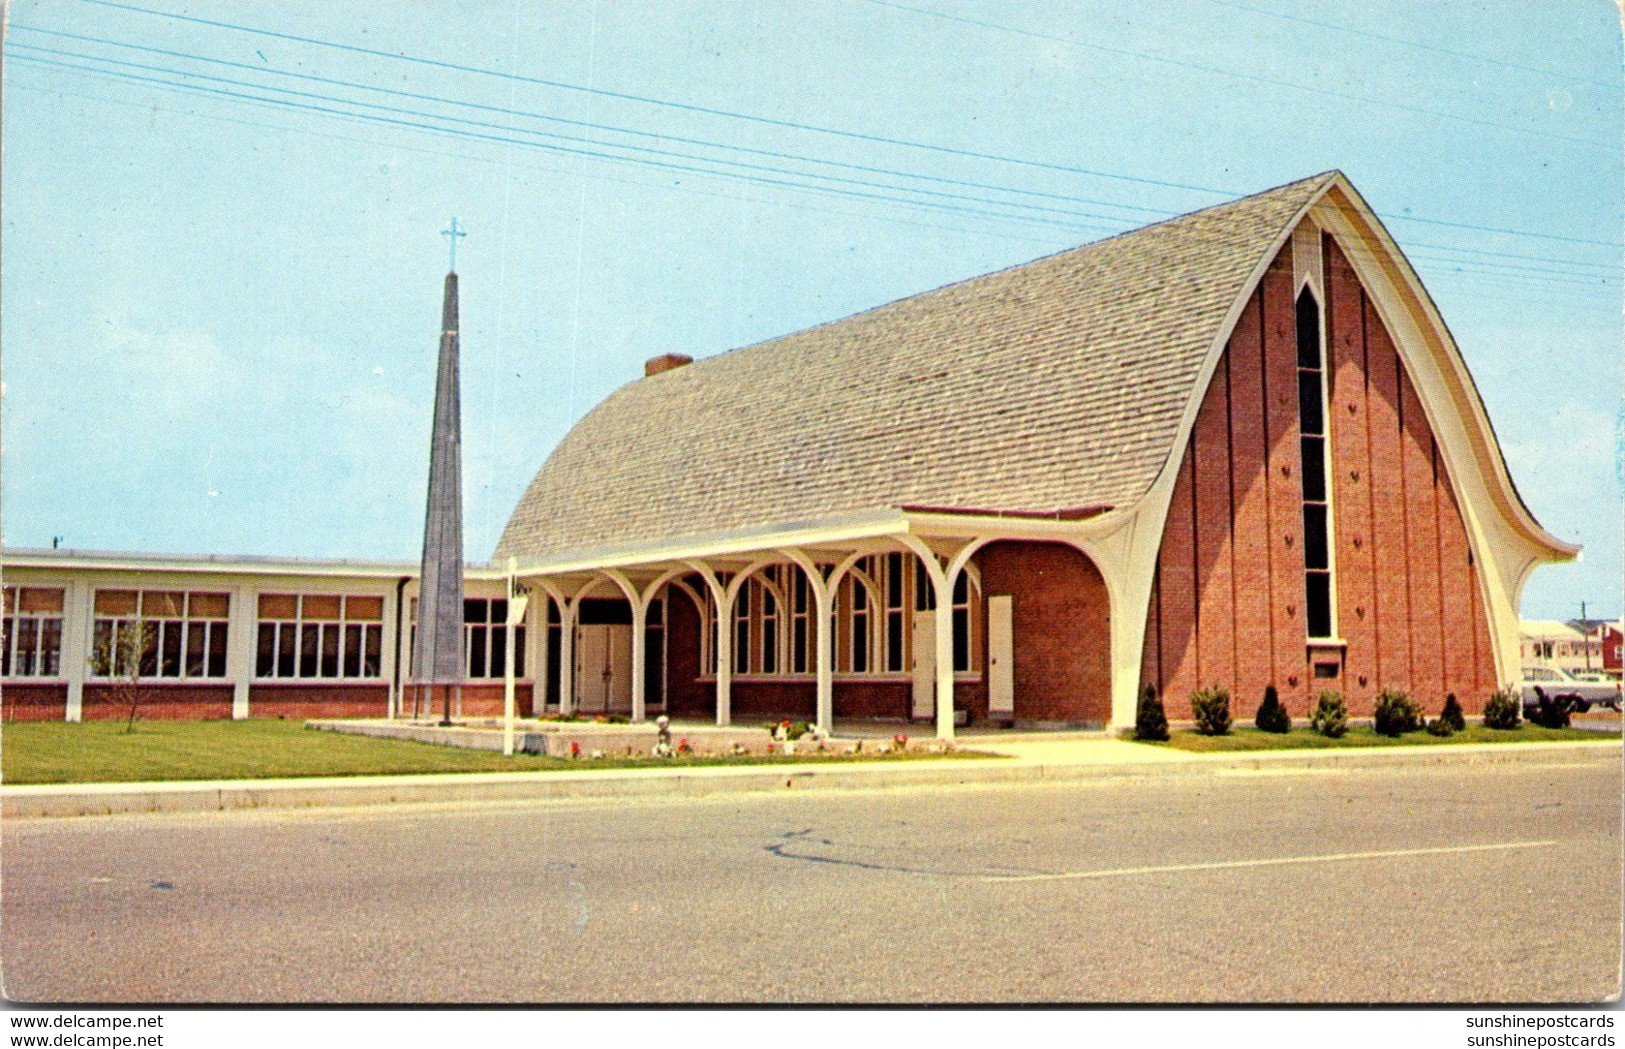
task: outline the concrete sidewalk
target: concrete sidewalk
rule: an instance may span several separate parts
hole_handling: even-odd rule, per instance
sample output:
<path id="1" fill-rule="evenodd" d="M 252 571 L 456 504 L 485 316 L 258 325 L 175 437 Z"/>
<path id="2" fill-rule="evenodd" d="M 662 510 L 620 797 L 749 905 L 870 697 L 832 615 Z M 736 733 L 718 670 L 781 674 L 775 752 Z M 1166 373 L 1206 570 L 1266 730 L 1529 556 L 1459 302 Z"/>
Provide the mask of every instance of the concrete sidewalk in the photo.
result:
<path id="1" fill-rule="evenodd" d="M 1067 738 L 1021 737 L 1008 740 L 974 739 L 965 743 L 999 757 L 892 762 L 583 770 L 536 772 L 438 774 L 261 780 L 0 786 L 0 815 L 7 819 L 155 812 L 197 812 L 241 809 L 335 807 L 393 804 L 592 799 L 635 799 L 797 789 L 865 790 L 904 787 L 1037 782 L 1073 782 L 1147 776 L 1205 776 L 1229 772 L 1396 768 L 1524 762 L 1565 763 L 1621 760 L 1622 741 L 1452 745 L 1192 754 L 1084 733 Z"/>

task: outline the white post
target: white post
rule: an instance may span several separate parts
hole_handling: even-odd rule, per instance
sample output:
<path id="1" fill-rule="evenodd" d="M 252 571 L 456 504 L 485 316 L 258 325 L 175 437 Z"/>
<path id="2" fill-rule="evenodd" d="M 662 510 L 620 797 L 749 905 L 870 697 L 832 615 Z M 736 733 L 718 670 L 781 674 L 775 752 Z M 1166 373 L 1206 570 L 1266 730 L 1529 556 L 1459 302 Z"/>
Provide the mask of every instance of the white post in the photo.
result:
<path id="1" fill-rule="evenodd" d="M 506 583 L 507 614 L 505 618 L 504 717 L 503 742 L 503 755 L 510 758 L 514 752 L 514 741 L 516 706 L 516 683 L 515 666 L 518 651 L 513 643 L 515 625 L 523 619 L 524 608 L 516 602 L 515 583 L 516 559 L 510 555 L 508 559 Z"/>
<path id="2" fill-rule="evenodd" d="M 567 716 L 574 712 L 574 687 L 575 632 L 578 607 L 576 600 L 561 600 L 560 605 L 561 633 L 560 643 L 559 706 L 561 715 Z"/>
<path id="3" fill-rule="evenodd" d="M 642 722 L 646 719 L 646 643 L 647 605 L 640 599 L 632 599 L 632 676 L 631 721 Z"/>
<path id="4" fill-rule="evenodd" d="M 716 608 L 716 643 L 714 647 L 716 660 L 716 722 L 719 727 L 728 727 L 731 723 L 731 694 L 733 655 L 732 595 L 728 594 L 726 588 L 717 587 L 713 592 Z"/>
<path id="5" fill-rule="evenodd" d="M 233 686 L 232 719 L 243 720 L 249 717 L 249 699 L 251 683 L 255 668 L 256 640 L 254 627 L 257 619 L 257 592 L 251 587 L 242 586 L 233 589 L 229 600 L 227 652 L 227 672 Z"/>
<path id="6" fill-rule="evenodd" d="M 955 733 L 954 701 L 953 616 L 953 588 L 958 572 L 950 568 L 948 573 L 933 573 L 936 590 L 935 629 L 936 722 L 938 739 L 953 740 Z"/>
<path id="7" fill-rule="evenodd" d="M 532 602 L 528 611 L 526 662 L 531 669 L 532 691 L 531 711 L 533 716 L 540 717 L 546 713 L 546 698 L 550 677 L 548 662 L 550 643 L 550 621 L 551 597 L 545 590 L 537 595 L 540 599 Z"/>
<path id="8" fill-rule="evenodd" d="M 66 587 L 61 662 L 60 672 L 66 680 L 67 690 L 64 719 L 69 722 L 78 722 L 82 720 L 83 689 L 91 657 L 93 610 L 92 603 L 93 591 L 87 581 L 75 580 Z"/>
<path id="9" fill-rule="evenodd" d="M 826 735 L 833 734 L 833 670 L 834 588 L 814 573 L 815 608 L 818 619 L 815 635 L 816 657 L 815 661 L 816 679 L 816 719 L 820 731 Z"/>

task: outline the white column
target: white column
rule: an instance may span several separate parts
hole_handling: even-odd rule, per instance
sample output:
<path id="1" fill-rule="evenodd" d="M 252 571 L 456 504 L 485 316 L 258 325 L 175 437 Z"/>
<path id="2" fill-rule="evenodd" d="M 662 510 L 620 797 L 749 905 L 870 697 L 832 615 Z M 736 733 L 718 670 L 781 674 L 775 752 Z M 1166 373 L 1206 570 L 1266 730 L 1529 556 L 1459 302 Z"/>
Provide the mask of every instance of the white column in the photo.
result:
<path id="1" fill-rule="evenodd" d="M 646 643 L 647 604 L 639 598 L 629 600 L 632 608 L 632 705 L 631 720 L 636 723 L 646 720 Z"/>
<path id="2" fill-rule="evenodd" d="M 66 682 L 67 689 L 65 711 L 65 720 L 69 722 L 82 721 L 83 691 L 91 656 L 93 612 L 93 589 L 87 580 L 74 580 L 67 585 L 64 597 L 64 616 L 60 672 Z"/>
<path id="3" fill-rule="evenodd" d="M 726 588 L 713 588 L 716 624 L 714 652 L 716 660 L 715 684 L 716 688 L 716 722 L 719 727 L 728 727 L 731 723 L 731 695 L 733 652 L 733 600 Z"/>
<path id="4" fill-rule="evenodd" d="M 814 585 L 815 609 L 818 620 L 815 636 L 816 718 L 819 729 L 826 734 L 833 733 L 833 679 L 834 589 L 814 573 Z"/>
<path id="5" fill-rule="evenodd" d="M 550 643 L 550 612 L 553 598 L 540 588 L 533 588 L 533 598 L 527 610 L 526 641 L 526 660 L 532 682 L 532 715 L 538 717 L 545 714 L 546 697 L 549 683 L 549 669 L 548 662 Z"/>
<path id="6" fill-rule="evenodd" d="M 954 702 L 953 614 L 953 591 L 958 572 L 951 568 L 948 573 L 933 573 L 936 590 L 935 629 L 936 722 L 938 739 L 953 740 L 955 733 Z"/>
<path id="7" fill-rule="evenodd" d="M 227 657 L 227 673 L 233 685 L 233 699 L 232 716 L 235 721 L 249 718 L 249 691 L 255 664 L 255 626 L 257 619 L 257 592 L 251 586 L 238 586 L 231 591 L 228 624 Z"/>
<path id="8" fill-rule="evenodd" d="M 559 708 L 561 716 L 573 713 L 575 706 L 574 662 L 575 656 L 575 632 L 578 607 L 574 599 L 559 601 L 561 625 L 560 659 Z"/>

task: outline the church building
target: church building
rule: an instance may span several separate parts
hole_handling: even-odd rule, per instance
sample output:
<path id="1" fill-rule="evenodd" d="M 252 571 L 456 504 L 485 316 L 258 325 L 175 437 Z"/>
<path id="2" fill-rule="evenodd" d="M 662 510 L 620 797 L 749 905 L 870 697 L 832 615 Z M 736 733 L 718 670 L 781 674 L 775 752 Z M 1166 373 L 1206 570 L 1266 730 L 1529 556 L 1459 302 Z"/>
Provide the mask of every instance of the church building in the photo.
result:
<path id="1" fill-rule="evenodd" d="M 1332 172 L 701 361 L 667 353 L 582 418 L 540 469 L 512 515 L 489 567 L 469 570 L 464 664 L 488 689 L 465 689 L 464 716 L 489 711 L 490 679 L 514 671 L 525 711 L 754 721 L 775 718 L 912 720 L 947 738 L 963 723 L 1129 728 L 1143 687 L 1155 688 L 1173 718 L 1188 717 L 1192 690 L 1219 684 L 1249 713 L 1272 683 L 1294 716 L 1304 717 L 1322 690 L 1338 690 L 1358 717 L 1384 688 L 1405 689 L 1431 713 L 1453 692 L 1470 713 L 1520 672 L 1518 599 L 1531 571 L 1578 553 L 1543 530 L 1519 498 L 1458 347 L 1409 263 L 1345 176 Z M 414 716 L 409 657 L 416 566 L 178 560 L 144 583 L 141 557 L 7 552 L 5 686 L 33 688 L 47 717 L 87 717 L 96 685 L 81 669 L 96 625 L 149 590 L 220 627 L 176 636 L 174 687 L 208 689 L 232 716 L 259 716 L 255 695 L 291 704 L 303 680 L 312 701 L 289 711 Z M 531 596 L 523 623 L 505 623 L 508 580 Z M 56 652 L 45 675 L 44 623 L 56 613 Z M 20 671 L 25 622 L 33 653 Z"/>

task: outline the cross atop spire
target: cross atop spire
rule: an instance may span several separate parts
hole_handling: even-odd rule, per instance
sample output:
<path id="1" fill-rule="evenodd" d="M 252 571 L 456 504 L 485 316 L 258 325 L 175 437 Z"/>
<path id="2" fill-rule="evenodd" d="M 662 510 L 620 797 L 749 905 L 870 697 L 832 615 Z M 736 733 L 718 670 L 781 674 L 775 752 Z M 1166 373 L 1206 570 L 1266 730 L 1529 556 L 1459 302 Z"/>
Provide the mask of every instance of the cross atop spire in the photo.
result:
<path id="1" fill-rule="evenodd" d="M 441 231 L 441 235 L 447 237 L 450 247 L 449 271 L 456 272 L 456 253 L 457 239 L 467 235 L 467 231 L 459 227 L 456 217 L 454 215 L 447 229 Z"/>

